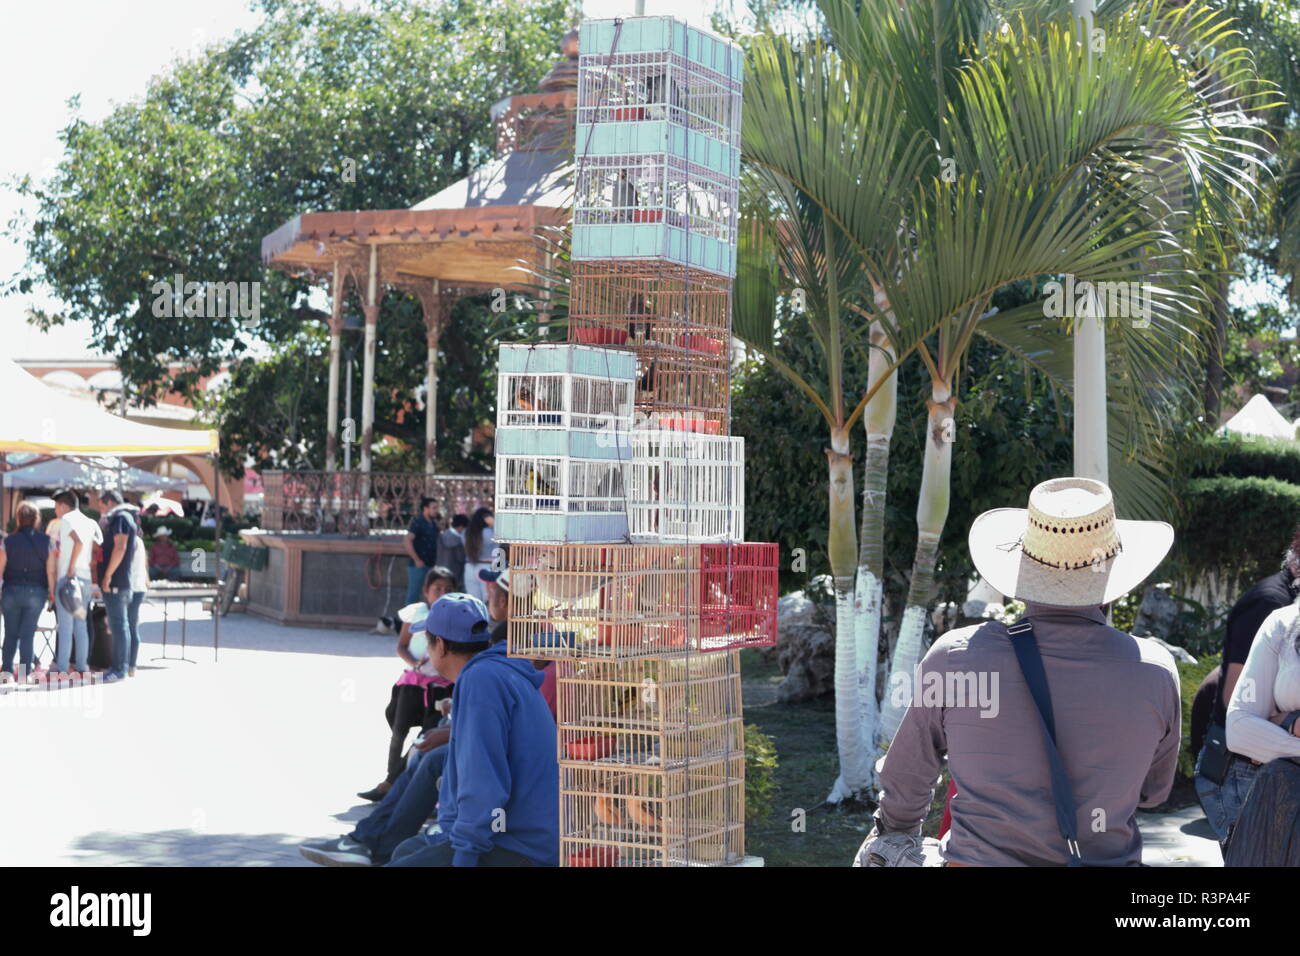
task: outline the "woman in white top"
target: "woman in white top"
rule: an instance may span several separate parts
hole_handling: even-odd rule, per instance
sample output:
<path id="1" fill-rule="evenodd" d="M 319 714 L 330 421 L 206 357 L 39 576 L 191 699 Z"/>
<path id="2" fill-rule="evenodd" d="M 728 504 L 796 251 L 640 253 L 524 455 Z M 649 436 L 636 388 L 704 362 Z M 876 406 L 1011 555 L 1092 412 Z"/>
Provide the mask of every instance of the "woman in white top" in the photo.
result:
<path id="1" fill-rule="evenodd" d="M 1281 757 L 1300 757 L 1300 604 L 1292 604 L 1271 613 L 1261 625 L 1229 702 L 1225 724 L 1228 749 L 1262 764 Z"/>
<path id="2" fill-rule="evenodd" d="M 493 537 L 494 515 L 490 508 L 481 507 L 473 513 L 465 535 L 465 545 L 466 561 L 464 575 L 464 591 L 486 603 L 486 594 L 484 582 L 479 577 L 479 570 L 491 567 L 497 547 Z"/>

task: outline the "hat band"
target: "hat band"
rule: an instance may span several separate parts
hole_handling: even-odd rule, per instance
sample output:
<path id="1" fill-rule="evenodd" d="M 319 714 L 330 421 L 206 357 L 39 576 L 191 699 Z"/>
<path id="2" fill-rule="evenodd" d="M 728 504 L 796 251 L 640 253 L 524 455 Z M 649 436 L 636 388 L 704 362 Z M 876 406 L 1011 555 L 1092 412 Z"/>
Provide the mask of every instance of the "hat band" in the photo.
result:
<path id="1" fill-rule="evenodd" d="M 1122 543 L 1117 540 L 1113 548 L 1099 557 L 1089 561 L 1076 563 L 1064 562 L 1052 562 L 1036 556 L 1025 547 L 1023 535 L 1018 542 L 1024 555 L 1039 564 L 1057 570 L 1076 570 L 1104 564 L 1122 552 Z"/>

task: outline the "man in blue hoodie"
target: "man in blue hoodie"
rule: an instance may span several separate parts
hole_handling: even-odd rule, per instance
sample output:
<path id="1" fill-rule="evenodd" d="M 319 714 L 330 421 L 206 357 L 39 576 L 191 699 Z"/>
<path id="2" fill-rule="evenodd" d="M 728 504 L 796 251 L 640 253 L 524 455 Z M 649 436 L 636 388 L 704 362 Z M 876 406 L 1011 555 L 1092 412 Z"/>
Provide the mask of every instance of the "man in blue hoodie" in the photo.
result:
<path id="1" fill-rule="evenodd" d="M 490 622 L 483 602 L 463 592 L 442 596 L 428 612 L 429 658 L 440 675 L 455 685 L 452 700 L 452 727 L 439 795 L 437 826 L 433 833 L 410 838 L 397 847 L 388 866 L 558 866 L 558 774 L 555 723 L 539 691 L 544 676 L 529 661 L 506 657 L 506 641 L 489 646 Z"/>

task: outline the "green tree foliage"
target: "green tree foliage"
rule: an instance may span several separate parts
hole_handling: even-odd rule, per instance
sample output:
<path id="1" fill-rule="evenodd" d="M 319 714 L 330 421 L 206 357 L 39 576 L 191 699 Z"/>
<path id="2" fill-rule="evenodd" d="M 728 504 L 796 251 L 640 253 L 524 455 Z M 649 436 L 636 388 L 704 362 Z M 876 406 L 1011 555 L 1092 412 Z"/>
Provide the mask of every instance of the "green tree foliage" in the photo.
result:
<path id="1" fill-rule="evenodd" d="M 227 439 L 249 440 L 253 451 L 273 458 L 319 462 L 314 443 L 325 428 L 321 372 L 299 368 L 324 354 L 318 313 L 302 305 L 306 283 L 262 268 L 260 239 L 303 210 L 406 208 L 465 175 L 492 153 L 491 105 L 506 95 L 531 91 L 557 58 L 557 40 L 568 23 L 566 0 L 378 0 L 355 10 L 316 0 L 260 0 L 264 20 L 255 29 L 177 63 L 152 81 L 141 98 L 118 107 L 99 124 L 74 117 L 61 134 L 65 157 L 47 183 L 23 179 L 15 186 L 36 208 L 33 221 L 13 227 L 27 245 L 28 265 L 5 289 L 23 295 L 42 289 L 64 304 L 57 314 L 37 316 L 43 326 L 84 319 L 93 324 L 93 345 L 114 357 L 134 394 L 153 400 L 172 389 L 193 395 L 200 379 L 233 357 L 238 366 L 235 392 L 275 407 L 277 421 L 294 423 L 282 442 L 256 422 L 233 413 Z M 422 412 L 397 420 L 393 401 L 409 399 L 424 365 L 424 339 L 417 306 L 403 295 L 389 295 L 384 303 L 377 371 L 377 432 L 402 437 L 423 436 Z M 261 323 L 247 330 L 235 319 L 153 316 L 154 284 L 179 273 L 189 281 L 261 281 Z M 466 418 L 477 421 L 490 412 L 492 389 L 479 393 L 478 333 L 462 327 L 446 341 L 447 375 L 439 409 L 475 408 Z M 453 410 L 442 444 L 452 449 L 463 432 Z M 168 369 L 169 357 L 186 363 L 184 370 Z"/>
<path id="2" fill-rule="evenodd" d="M 951 511 L 940 545 L 939 600 L 965 600 L 965 582 L 974 572 L 966 548 L 966 534 L 975 515 L 994 507 L 1021 507 L 1036 482 L 1071 473 L 1070 412 L 1068 403 L 1059 403 L 1042 377 L 990 343 L 978 338 L 972 345 L 966 371 L 961 379 L 955 426 L 960 437 L 954 444 Z M 789 382 L 769 365 L 754 363 L 737 376 L 733 432 L 746 438 L 746 530 L 749 539 L 775 541 L 782 545 L 784 586 L 801 587 L 811 576 L 830 572 L 824 544 L 828 501 L 822 489 L 825 441 L 817 411 L 807 403 L 791 403 Z M 907 582 L 916 542 L 915 502 L 921 484 L 921 448 L 927 419 L 921 398 L 928 393 L 929 379 L 920 363 L 907 363 L 900 369 L 898 421 L 895 427 L 886 516 L 886 574 L 893 582 Z M 782 338 L 781 356 L 802 373 L 816 375 L 811 346 L 795 326 Z M 846 381 L 863 382 L 867 376 L 865 355 L 848 362 Z M 807 554 L 807 571 L 792 572 L 790 557 L 797 547 Z"/>

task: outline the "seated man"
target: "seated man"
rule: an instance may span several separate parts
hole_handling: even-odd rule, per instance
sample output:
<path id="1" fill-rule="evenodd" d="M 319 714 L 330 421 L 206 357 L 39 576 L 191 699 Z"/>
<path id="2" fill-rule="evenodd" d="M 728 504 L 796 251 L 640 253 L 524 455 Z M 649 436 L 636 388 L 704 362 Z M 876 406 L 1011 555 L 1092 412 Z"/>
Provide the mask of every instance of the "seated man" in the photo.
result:
<path id="1" fill-rule="evenodd" d="M 171 529 L 164 526 L 155 531 L 155 539 L 148 551 L 149 578 L 165 578 L 172 581 L 178 578 L 180 562 L 178 550 L 170 540 Z"/>
<path id="2" fill-rule="evenodd" d="M 544 677 L 529 662 L 506 657 L 506 642 L 489 644 L 490 621 L 482 602 L 459 592 L 442 597 L 430 611 L 427 627 L 431 640 L 429 655 L 440 675 L 454 683 L 452 727 L 439 795 L 437 832 L 411 838 L 396 848 L 389 866 L 555 866 L 558 862 L 558 774 L 554 721 L 538 692 Z"/>

